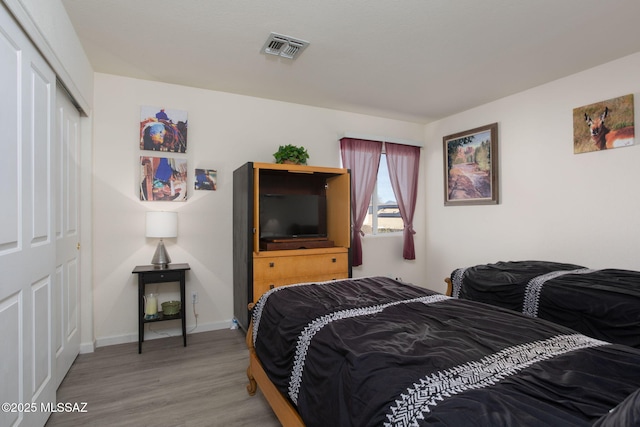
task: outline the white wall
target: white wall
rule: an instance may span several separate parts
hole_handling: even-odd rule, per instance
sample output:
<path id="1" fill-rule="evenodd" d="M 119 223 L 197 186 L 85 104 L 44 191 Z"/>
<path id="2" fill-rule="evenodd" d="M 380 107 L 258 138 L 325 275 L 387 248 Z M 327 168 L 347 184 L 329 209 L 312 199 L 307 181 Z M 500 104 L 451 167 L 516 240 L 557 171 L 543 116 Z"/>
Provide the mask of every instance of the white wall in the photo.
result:
<path id="1" fill-rule="evenodd" d="M 145 210 L 177 210 L 179 218 L 179 238 L 164 241 L 173 262 L 188 262 L 192 269 L 188 274 L 187 294 L 196 289 L 199 295 L 197 331 L 226 327 L 232 316 L 232 172 L 247 161 L 273 162 L 272 154 L 283 144 L 305 145 L 310 154 L 309 165 L 340 166 L 338 138 L 345 131 L 422 141 L 424 125 L 210 91 L 96 73 L 94 98 L 93 173 L 94 323 L 97 346 L 137 340 L 137 278 L 130 273 L 136 265 L 149 264 L 157 242 L 144 238 Z M 138 146 L 140 110 L 142 104 L 188 111 L 188 158 L 190 196 L 188 202 L 142 202 L 138 200 L 139 156 L 143 153 Z M 368 239 L 365 249 L 365 267 L 355 270 L 353 275 L 387 274 L 405 278 L 421 276 L 424 269 L 420 263 L 402 260 L 401 237 L 394 236 L 394 250 L 389 250 L 388 238 Z M 217 169 L 219 190 L 194 192 L 192 171 L 196 168 Z M 153 324 L 154 331 L 168 326 L 171 333 L 177 333 L 177 321 Z M 383 270 L 375 271 L 381 257 L 394 259 Z M 188 331 L 196 325 L 192 309 L 187 307 Z M 424 210 L 417 212 L 416 230 L 423 230 Z M 162 300 L 177 296 L 166 291 L 165 285 L 158 285 Z M 424 255 L 424 238 L 417 237 L 416 251 Z M 145 340 L 160 335 L 147 333 Z"/>
<path id="2" fill-rule="evenodd" d="M 640 231 L 638 216 L 640 209 L 640 134 L 636 131 L 636 145 L 612 150 L 573 155 L 572 109 L 627 94 L 635 94 L 635 122 L 639 124 L 640 52 L 633 55 L 430 124 L 425 128 L 426 201 L 427 242 L 426 247 L 426 286 L 441 291 L 445 289 L 442 280 L 456 268 L 500 261 L 536 259 L 574 263 L 593 268 L 615 268 L 640 269 L 638 250 Z M 443 203 L 443 136 L 494 122 L 499 122 L 500 181 L 501 204 L 491 206 L 461 206 L 445 207 Z"/>

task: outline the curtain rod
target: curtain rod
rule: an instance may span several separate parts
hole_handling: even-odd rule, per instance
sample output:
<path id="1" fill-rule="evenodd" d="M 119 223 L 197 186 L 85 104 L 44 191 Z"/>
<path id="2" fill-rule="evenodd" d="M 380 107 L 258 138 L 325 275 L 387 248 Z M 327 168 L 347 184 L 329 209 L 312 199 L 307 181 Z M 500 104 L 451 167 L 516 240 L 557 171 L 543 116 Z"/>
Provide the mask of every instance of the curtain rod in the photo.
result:
<path id="1" fill-rule="evenodd" d="M 367 140 L 383 142 L 387 142 L 408 145 L 414 146 L 423 147 L 424 143 L 416 141 L 398 138 L 377 136 L 357 133 L 351 132 L 344 132 L 338 139 L 347 138 L 362 139 Z"/>

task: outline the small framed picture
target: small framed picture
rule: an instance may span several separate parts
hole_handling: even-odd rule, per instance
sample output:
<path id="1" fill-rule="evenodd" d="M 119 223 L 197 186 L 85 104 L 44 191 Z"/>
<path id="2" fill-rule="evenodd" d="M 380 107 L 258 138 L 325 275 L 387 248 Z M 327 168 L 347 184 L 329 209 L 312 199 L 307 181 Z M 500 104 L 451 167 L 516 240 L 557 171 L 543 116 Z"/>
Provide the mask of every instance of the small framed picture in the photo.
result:
<path id="1" fill-rule="evenodd" d="M 217 171 L 209 169 L 195 169 L 195 177 L 194 190 L 217 190 Z"/>
<path id="2" fill-rule="evenodd" d="M 444 202 L 445 206 L 499 204 L 498 173 L 498 123 L 488 125 L 443 137 L 444 150 Z"/>

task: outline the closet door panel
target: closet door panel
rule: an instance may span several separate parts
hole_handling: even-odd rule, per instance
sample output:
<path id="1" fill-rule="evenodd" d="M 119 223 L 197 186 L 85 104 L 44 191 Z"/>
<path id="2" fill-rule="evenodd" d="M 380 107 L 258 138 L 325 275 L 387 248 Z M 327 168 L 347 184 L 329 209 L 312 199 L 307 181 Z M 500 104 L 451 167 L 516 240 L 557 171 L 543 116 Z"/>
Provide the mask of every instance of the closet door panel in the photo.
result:
<path id="1" fill-rule="evenodd" d="M 19 136 L 21 132 L 18 107 L 19 103 L 21 74 L 18 70 L 21 68 L 20 53 L 19 49 L 1 25 L 0 27 L 0 89 L 0 127 L 3 131 L 2 156 L 0 156 L 0 168 L 3 172 L 3 184 L 0 190 L 3 202 L 0 206 L 0 255 L 9 253 L 17 250 L 19 245 L 22 193 L 19 183 L 20 179 L 21 150 Z"/>
<path id="2" fill-rule="evenodd" d="M 0 383 L 0 400 L 10 403 L 35 405 L 36 412 L 0 412 L 0 425 L 27 426 L 43 426 L 49 413 L 41 407 L 55 401 L 54 346 L 52 320 L 56 244 L 53 229 L 55 215 L 53 207 L 54 192 L 52 160 L 55 155 L 53 137 L 56 78 L 54 73 L 32 45 L 4 6 L 0 4 L 0 124 L 3 154 L 0 158 L 0 167 L 3 171 L 3 184 L 0 188 L 0 257 L 0 338 L 4 349 L 0 354 L 0 364 L 4 379 Z"/>
<path id="3" fill-rule="evenodd" d="M 0 87 L 0 91 L 3 95 L 0 99 L 0 127 L 3 131 L 3 154 L 0 158 L 0 167 L 3 171 L 3 184 L 0 188 L 0 196 L 4 201 L 0 206 L 0 269 L 10 268 L 18 259 L 20 248 L 23 244 L 21 220 L 23 193 L 21 185 L 21 127 L 19 121 L 21 115 L 19 109 L 21 92 L 21 57 L 19 47 L 6 31 L 0 19 Z M 0 326 L 0 342 L 7 343 L 0 355 L 0 370 L 3 380 L 0 390 L 0 401 L 5 402 L 21 402 L 24 389 L 22 380 L 24 376 L 24 334 L 22 320 L 24 308 L 22 288 L 17 281 L 21 280 L 21 276 L 10 271 L 8 275 L 4 274 L 0 278 Z M 22 419 L 18 412 L 4 412 L 0 413 L 0 425 L 13 425 Z"/>
<path id="4" fill-rule="evenodd" d="M 55 226 L 56 246 L 56 288 L 54 308 L 54 316 L 56 367 L 56 386 L 60 384 L 80 350 L 80 285 L 79 216 L 80 194 L 79 188 L 80 142 L 80 115 L 63 89 L 58 87 L 56 98 L 56 150 L 55 165 L 56 200 L 55 204 L 56 218 Z"/>
<path id="5" fill-rule="evenodd" d="M 0 325 L 6 325 L 9 327 L 0 327 L 0 342 L 12 344 L 4 347 L 1 358 L 0 369 L 0 373 L 3 379 L 3 384 L 0 388 L 0 399 L 4 402 L 21 402 L 23 388 L 21 384 L 21 379 L 23 378 L 24 368 L 23 360 L 24 352 L 23 342 L 22 338 L 23 334 L 20 325 L 23 311 L 22 296 L 19 292 L 9 295 L 3 292 L 3 298 L 0 302 Z M 2 411 L 0 414 L 0 425 L 5 426 L 11 426 L 18 421 L 20 414 L 16 412 L 6 412 Z"/>

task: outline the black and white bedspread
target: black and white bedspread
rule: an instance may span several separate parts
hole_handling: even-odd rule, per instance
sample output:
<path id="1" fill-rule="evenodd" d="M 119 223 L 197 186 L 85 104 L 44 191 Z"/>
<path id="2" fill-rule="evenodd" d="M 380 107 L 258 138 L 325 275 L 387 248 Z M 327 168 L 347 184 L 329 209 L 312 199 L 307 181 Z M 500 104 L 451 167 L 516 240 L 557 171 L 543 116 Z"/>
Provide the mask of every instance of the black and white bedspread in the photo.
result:
<path id="1" fill-rule="evenodd" d="M 630 409 L 621 404 L 640 388 L 640 350 L 593 339 L 556 324 L 481 303 L 447 297 L 422 288 L 381 277 L 298 285 L 276 288 L 263 295 L 253 310 L 253 341 L 258 356 L 272 382 L 294 403 L 307 426 L 414 426 L 431 425 L 464 426 L 561 426 L 607 424 L 603 417 Z"/>
<path id="2" fill-rule="evenodd" d="M 596 270 L 576 265 L 541 261 L 519 261 L 515 262 L 501 262 L 457 269 L 452 272 L 452 297 L 483 302 L 517 311 L 529 316 L 542 318 L 568 327 L 586 335 L 599 339 L 640 348 L 640 271 L 609 269 Z"/>

